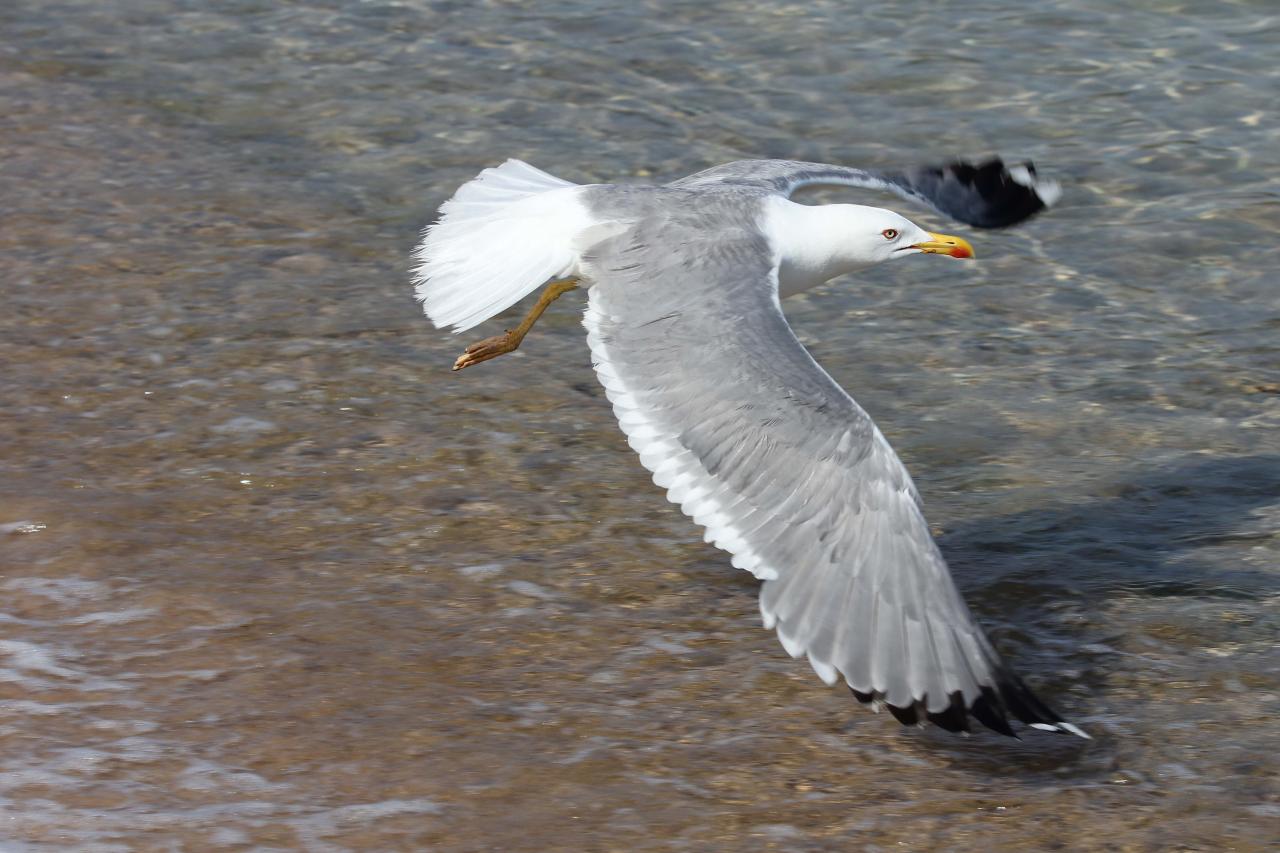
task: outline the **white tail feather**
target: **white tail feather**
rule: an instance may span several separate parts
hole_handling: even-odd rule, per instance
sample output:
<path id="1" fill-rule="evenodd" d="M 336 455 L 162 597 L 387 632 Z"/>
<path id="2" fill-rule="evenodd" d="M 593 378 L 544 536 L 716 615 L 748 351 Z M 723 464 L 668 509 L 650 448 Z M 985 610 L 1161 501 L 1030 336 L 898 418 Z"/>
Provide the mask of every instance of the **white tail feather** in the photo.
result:
<path id="1" fill-rule="evenodd" d="M 514 158 L 485 171 L 461 187 L 440 209 L 440 219 L 427 228 L 413 255 L 418 264 L 413 271 L 416 296 L 423 304 L 425 313 L 437 327 L 451 326 L 457 331 L 464 331 L 503 311 L 550 279 L 568 277 L 576 273 L 578 257 L 574 238 L 593 221 L 577 197 L 579 186 L 555 177 Z"/>

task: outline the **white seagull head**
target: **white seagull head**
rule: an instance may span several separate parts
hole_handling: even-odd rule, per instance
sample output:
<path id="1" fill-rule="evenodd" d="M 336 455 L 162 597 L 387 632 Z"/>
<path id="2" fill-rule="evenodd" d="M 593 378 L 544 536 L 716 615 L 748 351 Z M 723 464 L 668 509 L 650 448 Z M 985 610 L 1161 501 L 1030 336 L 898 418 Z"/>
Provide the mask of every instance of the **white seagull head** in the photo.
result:
<path id="1" fill-rule="evenodd" d="M 802 291 L 847 272 L 911 254 L 941 254 L 957 258 L 974 258 L 973 247 L 964 238 L 927 231 L 899 214 L 885 209 L 854 204 L 804 205 L 778 198 L 770 199 L 766 222 L 771 241 L 779 254 L 779 281 L 783 296 Z"/>

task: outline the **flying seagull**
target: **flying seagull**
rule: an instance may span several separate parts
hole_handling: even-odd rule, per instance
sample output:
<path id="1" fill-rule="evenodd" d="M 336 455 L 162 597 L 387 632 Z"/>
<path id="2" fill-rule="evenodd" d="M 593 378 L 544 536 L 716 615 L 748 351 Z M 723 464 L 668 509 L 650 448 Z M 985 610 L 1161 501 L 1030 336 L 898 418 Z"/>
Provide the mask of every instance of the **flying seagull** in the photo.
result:
<path id="1" fill-rule="evenodd" d="M 550 302 L 581 284 L 590 291 L 584 321 L 594 367 L 630 444 L 669 499 L 706 530 L 705 538 L 762 581 L 759 603 L 763 620 L 793 658 L 804 657 L 828 685 L 843 679 L 859 702 L 886 707 L 903 724 L 932 723 L 951 731 L 968 731 L 970 717 L 1000 733 L 1016 737 L 1010 717 L 1039 729 L 1088 736 L 1043 703 L 999 657 L 965 605 L 930 533 L 911 477 L 870 417 L 812 358 L 784 319 L 779 299 L 860 267 L 921 253 L 971 259 L 974 250 L 963 238 L 929 232 L 893 211 L 851 204 L 803 205 L 789 200 L 794 191 L 819 184 L 891 191 L 973 227 L 994 228 L 1018 224 L 1052 204 L 1061 192 L 1029 163 L 1007 167 L 997 159 L 888 173 L 796 161 L 748 160 L 721 165 L 664 185 L 572 184 L 515 159 L 483 171 L 446 202 L 414 252 L 416 293 L 433 324 L 463 332 L 546 286 L 519 327 L 468 347 L 453 365 L 457 371 L 514 350 Z"/>

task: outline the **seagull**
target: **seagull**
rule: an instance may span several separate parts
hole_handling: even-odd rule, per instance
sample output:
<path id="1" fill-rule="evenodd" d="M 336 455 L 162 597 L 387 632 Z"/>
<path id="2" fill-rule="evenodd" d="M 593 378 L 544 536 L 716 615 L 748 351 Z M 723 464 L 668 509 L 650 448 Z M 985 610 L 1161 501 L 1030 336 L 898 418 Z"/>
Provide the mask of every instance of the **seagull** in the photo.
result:
<path id="1" fill-rule="evenodd" d="M 894 211 L 855 204 L 804 205 L 790 199 L 797 190 L 820 185 L 889 191 L 975 228 L 1017 225 L 1057 201 L 1059 184 L 1038 176 L 1032 163 L 1007 166 L 999 159 L 886 172 L 784 160 L 743 160 L 714 167 L 663 185 L 573 184 L 513 158 L 460 186 L 414 250 L 415 293 L 434 326 L 461 332 L 491 318 L 542 287 L 539 298 L 517 328 L 468 346 L 452 367 L 460 371 L 515 350 L 550 303 L 580 285 L 589 291 L 584 320 L 592 362 L 627 440 L 668 498 L 705 530 L 705 540 L 733 555 L 730 563 L 760 579 L 760 616 L 793 658 L 805 658 L 828 686 L 843 680 L 859 702 L 888 710 L 900 723 L 968 733 L 971 719 L 1001 734 L 1017 737 L 1011 719 L 1038 729 L 1089 737 L 1038 698 L 996 652 L 962 599 L 931 533 L 909 474 L 872 419 L 805 350 L 784 318 L 780 300 L 857 269 L 914 255 L 975 256 L 965 238 L 927 231 Z"/>

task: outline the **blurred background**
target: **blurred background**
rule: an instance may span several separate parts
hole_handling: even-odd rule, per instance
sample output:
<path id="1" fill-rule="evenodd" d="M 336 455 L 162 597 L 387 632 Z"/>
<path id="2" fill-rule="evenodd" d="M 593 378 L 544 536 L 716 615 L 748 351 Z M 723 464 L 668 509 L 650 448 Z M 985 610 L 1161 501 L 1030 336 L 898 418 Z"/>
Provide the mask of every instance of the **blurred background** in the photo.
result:
<path id="1" fill-rule="evenodd" d="M 1263 850 L 1276 841 L 1280 478 L 1280 123 L 1280 16 L 1270 0 L 1077 0 L 883 3 L 8 0 L 0 8 L 0 442 L 0 849 L 97 851 L 243 849 L 499 851 L 961 849 Z M 1029 734 L 1023 742 L 904 728 L 824 686 L 759 626 L 755 586 L 665 501 L 624 442 L 590 367 L 577 292 L 558 301 L 518 353 L 455 375 L 447 369 L 465 344 L 504 328 L 500 319 L 459 338 L 431 329 L 410 297 L 408 252 L 440 203 L 482 168 L 516 156 L 574 182 L 665 181 L 733 158 L 775 156 L 887 168 L 995 153 L 1033 160 L 1066 191 L 1053 212 L 1011 232 L 972 232 L 892 200 L 918 223 L 971 237 L 980 261 L 891 264 L 793 300 L 785 307 L 802 341 L 877 420 L 912 472 L 961 587 L 998 647 L 1045 697 L 1096 740 Z"/>

